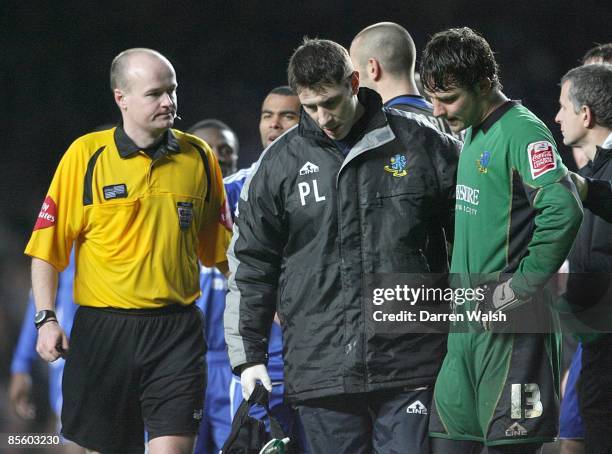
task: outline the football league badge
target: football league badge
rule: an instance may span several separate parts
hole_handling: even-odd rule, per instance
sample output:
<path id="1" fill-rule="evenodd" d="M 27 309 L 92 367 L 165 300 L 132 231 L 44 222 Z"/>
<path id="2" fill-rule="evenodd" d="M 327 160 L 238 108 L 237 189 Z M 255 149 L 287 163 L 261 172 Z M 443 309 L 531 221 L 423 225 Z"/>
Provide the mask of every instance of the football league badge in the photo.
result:
<path id="1" fill-rule="evenodd" d="M 193 203 L 189 202 L 177 202 L 177 208 L 179 223 L 179 225 L 182 230 L 186 230 L 190 227 L 193 217 Z"/>
<path id="2" fill-rule="evenodd" d="M 405 156 L 400 154 L 396 154 L 395 156 L 391 157 L 390 161 L 391 165 L 385 165 L 384 170 L 391 173 L 395 177 L 402 177 L 407 175 L 406 167 L 407 165 L 407 160 Z"/>
<path id="3" fill-rule="evenodd" d="M 491 154 L 489 151 L 484 151 L 480 156 L 480 158 L 476 161 L 478 170 L 479 172 L 484 174 L 488 172 L 488 166 L 490 162 Z"/>

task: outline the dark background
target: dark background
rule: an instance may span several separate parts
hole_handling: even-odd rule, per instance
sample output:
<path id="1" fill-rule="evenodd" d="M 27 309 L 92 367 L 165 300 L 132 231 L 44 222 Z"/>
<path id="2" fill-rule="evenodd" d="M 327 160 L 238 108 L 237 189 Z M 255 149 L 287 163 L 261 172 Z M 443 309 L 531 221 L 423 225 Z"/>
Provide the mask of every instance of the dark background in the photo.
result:
<path id="1" fill-rule="evenodd" d="M 214 117 L 223 120 L 236 130 L 241 142 L 241 167 L 255 160 L 260 150 L 257 125 L 261 101 L 269 88 L 286 83 L 286 65 L 289 57 L 304 35 L 332 39 L 348 47 L 353 36 L 366 25 L 385 20 L 397 22 L 410 31 L 420 52 L 430 35 L 442 29 L 467 25 L 481 32 L 491 44 L 500 64 L 504 92 L 511 98 L 520 99 L 548 125 L 559 140 L 558 126 L 554 124 L 560 79 L 594 43 L 611 42 L 612 3 L 603 1 L 562 2 L 547 0 L 517 1 L 339 1 L 265 1 L 261 0 L 178 2 L 151 0 L 144 2 L 114 1 L 26 1 L 0 0 L 1 111 L 0 233 L 0 432 L 5 431 L 7 420 L 4 384 L 8 375 L 8 365 L 24 308 L 29 284 L 28 259 L 21 255 L 58 161 L 71 142 L 94 127 L 119 119 L 108 85 L 108 67 L 114 55 L 129 47 L 151 47 L 163 53 L 174 64 L 179 82 L 179 112 L 183 119 L 175 125 L 184 130 L 200 119 Z"/>

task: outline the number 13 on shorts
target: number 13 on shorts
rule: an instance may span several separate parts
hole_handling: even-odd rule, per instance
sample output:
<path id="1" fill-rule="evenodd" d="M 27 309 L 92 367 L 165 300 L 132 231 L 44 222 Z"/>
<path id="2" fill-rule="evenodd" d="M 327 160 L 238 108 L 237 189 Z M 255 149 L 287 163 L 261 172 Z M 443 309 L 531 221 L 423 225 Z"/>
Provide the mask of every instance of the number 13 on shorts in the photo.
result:
<path id="1" fill-rule="evenodd" d="M 511 384 L 511 419 L 534 418 L 541 416 L 543 412 L 543 406 L 540 399 L 540 387 L 535 383 L 529 383 L 525 384 Z"/>

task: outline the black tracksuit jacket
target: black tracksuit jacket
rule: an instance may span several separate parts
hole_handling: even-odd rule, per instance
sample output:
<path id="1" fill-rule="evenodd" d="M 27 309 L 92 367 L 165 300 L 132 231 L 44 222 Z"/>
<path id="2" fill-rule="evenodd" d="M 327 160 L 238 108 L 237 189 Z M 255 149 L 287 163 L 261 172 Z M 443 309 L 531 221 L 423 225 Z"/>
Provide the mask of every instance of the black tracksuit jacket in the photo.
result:
<path id="1" fill-rule="evenodd" d="M 391 334 L 377 331 L 367 313 L 363 282 L 368 273 L 422 273 L 446 271 L 447 257 L 429 259 L 425 251 L 445 249 L 428 247 L 430 231 L 452 234 L 456 172 L 460 143 L 409 113 L 382 108 L 380 97 L 372 90 L 361 88 L 358 97 L 365 110 L 358 133 L 351 131 L 354 143 L 346 157 L 306 113 L 302 113 L 299 125 L 288 131 L 265 150 L 241 194 L 232 242 L 228 255 L 232 274 L 225 312 L 225 334 L 232 366 L 237 373 L 243 366 L 267 362 L 267 338 L 275 311 L 279 314 L 283 331 L 286 395 L 292 402 L 325 396 L 387 389 L 433 385 L 445 351 L 446 336 L 438 334 Z M 438 234 L 434 241 L 445 241 Z"/>

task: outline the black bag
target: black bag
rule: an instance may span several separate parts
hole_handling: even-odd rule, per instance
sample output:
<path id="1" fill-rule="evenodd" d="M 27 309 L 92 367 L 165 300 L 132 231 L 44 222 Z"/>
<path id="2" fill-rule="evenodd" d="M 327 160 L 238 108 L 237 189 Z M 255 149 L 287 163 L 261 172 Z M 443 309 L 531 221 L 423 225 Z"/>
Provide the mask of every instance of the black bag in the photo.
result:
<path id="1" fill-rule="evenodd" d="M 264 386 L 258 383 L 248 400 L 242 402 L 235 415 L 232 424 L 231 431 L 221 450 L 221 454 L 259 454 L 260 450 L 272 439 L 283 439 L 287 437 L 279 422 L 270 413 L 268 402 L 269 398 L 268 393 Z M 264 407 L 270 423 L 270 434 L 266 432 L 264 421 L 252 417 L 248 414 L 251 407 L 256 404 L 262 405 Z M 296 452 L 291 447 L 292 443 L 289 444 L 284 451 L 288 454 Z"/>

